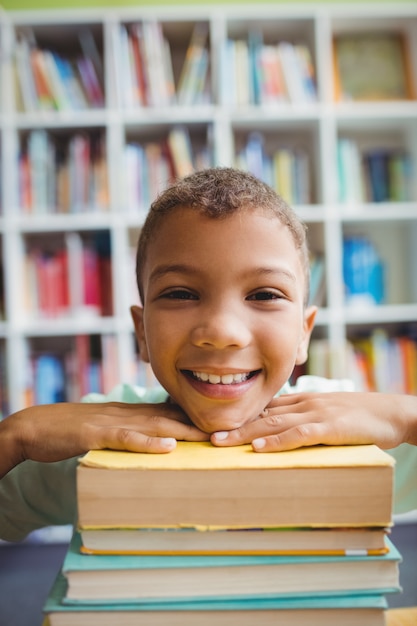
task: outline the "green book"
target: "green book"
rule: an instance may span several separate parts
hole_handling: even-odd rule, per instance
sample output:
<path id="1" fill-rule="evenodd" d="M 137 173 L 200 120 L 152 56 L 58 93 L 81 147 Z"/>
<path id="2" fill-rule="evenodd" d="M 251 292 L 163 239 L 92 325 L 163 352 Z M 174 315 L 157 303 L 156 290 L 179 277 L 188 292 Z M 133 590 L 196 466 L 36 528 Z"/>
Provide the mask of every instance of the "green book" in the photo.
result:
<path id="1" fill-rule="evenodd" d="M 151 602 L 192 601 L 208 599 L 232 599 L 270 597 L 284 597 L 314 595 L 334 595 L 393 592 L 399 589 L 399 564 L 401 557 L 394 545 L 387 540 L 388 553 L 378 556 L 285 556 L 281 555 L 253 556 L 196 556 L 89 555 L 80 553 L 81 543 L 79 534 L 75 533 L 63 564 L 62 571 L 68 582 L 66 602 L 98 602 L 102 603 L 123 602 Z"/>
<path id="2" fill-rule="evenodd" d="M 231 626 L 280 626 L 311 626 L 316 623 L 322 626 L 350 626 L 355 623 L 364 626 L 384 626 L 387 603 L 383 594 L 332 596 L 314 596 L 294 598 L 275 597 L 252 599 L 221 600 L 185 602 L 146 603 L 138 602 L 130 604 L 123 603 L 103 604 L 65 603 L 67 583 L 65 578 L 60 572 L 51 590 L 44 607 L 48 626 L 127 626 L 136 626 L 140 624 L 148 626 L 212 626 L 214 622 Z"/>

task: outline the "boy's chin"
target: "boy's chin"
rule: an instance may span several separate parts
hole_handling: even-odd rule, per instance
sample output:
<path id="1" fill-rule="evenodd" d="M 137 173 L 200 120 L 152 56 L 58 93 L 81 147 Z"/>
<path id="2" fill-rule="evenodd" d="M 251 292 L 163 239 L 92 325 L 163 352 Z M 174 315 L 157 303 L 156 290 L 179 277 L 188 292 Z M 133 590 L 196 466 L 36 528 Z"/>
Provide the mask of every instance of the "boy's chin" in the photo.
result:
<path id="1" fill-rule="evenodd" d="M 195 418 L 190 418 L 194 425 L 202 431 L 210 435 L 216 432 L 223 431 L 231 431 L 239 428 L 257 418 L 242 416 L 240 411 L 239 415 L 227 414 L 220 414 L 219 410 L 219 415 L 203 417 L 199 416 L 195 416 Z"/>

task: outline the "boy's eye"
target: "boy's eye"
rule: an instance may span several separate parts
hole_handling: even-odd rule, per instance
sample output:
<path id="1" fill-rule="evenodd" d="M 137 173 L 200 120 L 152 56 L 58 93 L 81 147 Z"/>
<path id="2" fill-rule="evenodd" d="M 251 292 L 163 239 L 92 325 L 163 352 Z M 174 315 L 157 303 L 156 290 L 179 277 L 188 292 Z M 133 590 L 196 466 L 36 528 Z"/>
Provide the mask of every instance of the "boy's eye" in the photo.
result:
<path id="1" fill-rule="evenodd" d="M 262 290 L 249 295 L 247 299 L 251 301 L 264 301 L 281 299 L 283 297 L 279 292 L 275 291 L 266 290 Z"/>
<path id="2" fill-rule="evenodd" d="M 197 299 L 196 295 L 184 289 L 175 289 L 166 292 L 161 295 L 161 297 L 165 299 L 184 300 L 193 300 Z"/>

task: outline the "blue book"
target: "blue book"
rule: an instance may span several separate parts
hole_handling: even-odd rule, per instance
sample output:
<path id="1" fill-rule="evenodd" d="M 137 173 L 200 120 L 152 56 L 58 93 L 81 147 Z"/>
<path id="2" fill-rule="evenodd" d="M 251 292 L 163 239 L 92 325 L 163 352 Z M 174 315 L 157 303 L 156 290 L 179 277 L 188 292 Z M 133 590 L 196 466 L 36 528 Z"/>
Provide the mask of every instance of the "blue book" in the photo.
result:
<path id="1" fill-rule="evenodd" d="M 67 585 L 65 578 L 59 573 L 44 606 L 44 612 L 48 617 L 50 626 L 115 626 L 136 626 L 140 623 L 149 626 L 159 626 L 163 624 L 171 626 L 210 626 L 214 623 L 232 626 L 269 626 L 273 625 L 298 626 L 326 625 L 349 626 L 356 624 L 363 626 L 385 626 L 386 599 L 382 594 L 335 596 L 329 597 L 323 596 L 299 598 L 286 598 L 276 597 L 257 599 L 249 599 L 184 602 L 117 604 L 65 604 Z"/>
<path id="2" fill-rule="evenodd" d="M 68 582 L 66 601 L 91 603 L 134 602 L 157 602 L 188 601 L 221 599 L 228 600 L 245 598 L 306 596 L 311 595 L 336 595 L 370 593 L 386 593 L 399 590 L 399 570 L 400 554 L 387 538 L 388 553 L 378 556 L 268 556 L 199 556 L 90 555 L 81 553 L 81 540 L 79 534 L 75 533 L 63 564 L 62 571 Z"/>
<path id="3" fill-rule="evenodd" d="M 349 304 L 360 304 L 371 305 L 380 304 L 384 301 L 385 295 L 385 286 L 384 265 L 373 243 L 365 237 L 360 235 L 345 236 L 343 244 L 343 275 L 346 295 L 346 299 Z"/>
<path id="4" fill-rule="evenodd" d="M 264 167 L 265 152 L 264 149 L 264 139 L 261 133 L 255 132 L 251 132 L 248 139 L 245 149 L 246 162 L 247 168 L 251 173 L 263 181 L 265 176 Z"/>
<path id="5" fill-rule="evenodd" d="M 253 95 L 252 104 L 259 105 L 261 104 L 261 69 L 259 60 L 261 49 L 263 45 L 263 39 L 262 32 L 257 29 L 251 29 L 248 35 L 249 64 L 250 78 L 252 84 L 251 91 Z"/>
<path id="6" fill-rule="evenodd" d="M 44 354 L 36 358 L 34 380 L 36 404 L 52 404 L 57 402 L 61 402 L 65 400 L 65 377 L 63 364 L 59 358 L 54 355 Z"/>
<path id="7" fill-rule="evenodd" d="M 385 151 L 374 150 L 365 155 L 365 161 L 367 168 L 369 179 L 371 194 L 370 200 L 373 202 L 385 202 L 389 201 L 389 179 L 388 166 L 389 154 Z"/>

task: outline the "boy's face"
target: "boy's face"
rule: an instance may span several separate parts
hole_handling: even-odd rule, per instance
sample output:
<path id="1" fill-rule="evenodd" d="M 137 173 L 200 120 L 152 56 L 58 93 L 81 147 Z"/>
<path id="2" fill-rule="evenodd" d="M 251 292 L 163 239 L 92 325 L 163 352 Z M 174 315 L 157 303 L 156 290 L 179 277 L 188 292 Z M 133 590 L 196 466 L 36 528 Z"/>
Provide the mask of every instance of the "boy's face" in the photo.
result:
<path id="1" fill-rule="evenodd" d="M 204 432 L 234 429 L 256 418 L 291 375 L 294 365 L 306 361 L 308 343 L 314 322 L 315 308 L 304 310 L 303 303 L 306 286 L 300 255 L 287 228 L 272 214 L 256 210 L 240 212 L 223 219 L 207 218 L 188 208 L 176 210 L 164 219 L 157 233 L 149 243 L 143 274 L 144 308 L 134 307 L 132 311 L 142 359 L 150 362 L 157 378 L 172 398 L 186 413 L 192 422 Z"/>

